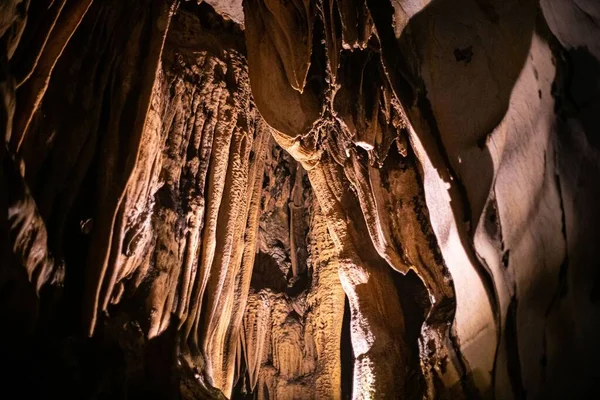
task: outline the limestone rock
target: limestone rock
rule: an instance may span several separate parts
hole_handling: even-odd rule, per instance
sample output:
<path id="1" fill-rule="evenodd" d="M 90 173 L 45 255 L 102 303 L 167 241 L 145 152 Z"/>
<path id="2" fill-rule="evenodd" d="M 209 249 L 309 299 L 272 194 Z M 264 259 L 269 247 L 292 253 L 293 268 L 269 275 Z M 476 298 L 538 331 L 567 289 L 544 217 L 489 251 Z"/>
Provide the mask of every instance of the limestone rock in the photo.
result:
<path id="1" fill-rule="evenodd" d="M 594 0 L 334 0 L 127 0 L 8 0 L 0 3 L 0 126 L 5 143 L 0 148 L 0 204 L 6 211 L 0 219 L 0 350 L 3 390 L 23 398 L 342 399 L 402 398 L 417 399 L 597 398 L 600 282 L 596 266 L 600 156 L 600 8 Z"/>

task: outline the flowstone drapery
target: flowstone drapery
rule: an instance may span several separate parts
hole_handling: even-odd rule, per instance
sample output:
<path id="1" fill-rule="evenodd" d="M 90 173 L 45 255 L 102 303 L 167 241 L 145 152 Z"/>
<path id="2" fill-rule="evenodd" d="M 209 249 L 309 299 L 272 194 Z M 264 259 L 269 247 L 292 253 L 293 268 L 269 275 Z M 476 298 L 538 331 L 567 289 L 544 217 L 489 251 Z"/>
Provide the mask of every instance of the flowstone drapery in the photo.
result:
<path id="1" fill-rule="evenodd" d="M 599 154 L 596 133 L 600 126 L 600 7 L 592 0 L 430 0 L 213 0 L 201 2 L 166 0 L 57 0 L 53 1 L 7 0 L 0 5 L 0 123 L 6 144 L 0 148 L 0 203 L 7 210 L 0 222 L 0 307 L 3 386 L 26 397 L 125 398 L 429 398 L 515 398 L 582 397 L 598 392 L 598 292 L 596 241 Z"/>

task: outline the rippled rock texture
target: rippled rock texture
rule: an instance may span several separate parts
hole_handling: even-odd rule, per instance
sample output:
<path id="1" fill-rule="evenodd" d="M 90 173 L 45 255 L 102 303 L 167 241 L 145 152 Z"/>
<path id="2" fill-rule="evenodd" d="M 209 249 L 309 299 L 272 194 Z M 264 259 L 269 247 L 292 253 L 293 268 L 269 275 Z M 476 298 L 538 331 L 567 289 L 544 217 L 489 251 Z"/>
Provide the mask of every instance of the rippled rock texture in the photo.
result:
<path id="1" fill-rule="evenodd" d="M 0 125 L 5 144 L 0 147 L 0 203 L 6 211 L 0 221 L 0 354 L 3 390 L 27 398 L 96 398 L 419 399 L 494 399 L 588 398 L 598 395 L 600 304 L 597 239 L 600 162 L 600 5 L 592 0 L 215 0 L 205 1 L 149 0 L 5 0 L 0 6 Z"/>

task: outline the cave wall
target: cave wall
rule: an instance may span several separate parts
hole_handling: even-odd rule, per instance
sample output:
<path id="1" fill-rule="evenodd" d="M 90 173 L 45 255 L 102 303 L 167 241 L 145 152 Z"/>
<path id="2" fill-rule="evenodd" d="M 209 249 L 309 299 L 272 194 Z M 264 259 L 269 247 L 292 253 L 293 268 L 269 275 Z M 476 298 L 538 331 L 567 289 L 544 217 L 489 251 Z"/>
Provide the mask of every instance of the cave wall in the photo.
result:
<path id="1" fill-rule="evenodd" d="M 378 253 L 393 268 L 403 270 L 394 253 L 394 247 L 406 248 L 407 238 L 397 239 L 385 231 L 390 217 L 378 207 L 380 181 L 375 174 L 362 178 L 349 168 L 356 154 L 366 149 L 371 167 L 376 161 L 387 131 L 368 101 L 377 103 L 378 90 L 393 92 L 399 104 L 380 98 L 381 115 L 394 108 L 423 169 L 423 181 L 433 229 L 453 282 L 457 301 L 451 343 L 438 343 L 439 349 L 458 348 L 467 371 L 446 375 L 445 388 L 461 379 L 466 396 L 473 396 L 472 388 L 482 396 L 545 398 L 568 392 L 591 393 L 598 368 L 588 363 L 590 353 L 575 348 L 593 321 L 556 315 L 574 301 L 568 288 L 594 263 L 583 260 L 587 250 L 573 248 L 572 241 L 581 242 L 581 233 L 573 233 L 574 213 L 571 190 L 586 192 L 597 185 L 575 178 L 569 165 L 577 170 L 585 162 L 594 177 L 596 169 L 584 161 L 568 161 L 563 149 L 582 145 L 581 154 L 597 153 L 592 138 L 588 144 L 578 140 L 580 129 L 592 137 L 599 124 L 590 114 L 596 103 L 596 78 L 582 71 L 595 65 L 597 7 L 589 2 L 514 2 L 472 1 L 392 2 L 392 7 L 368 2 L 325 2 L 308 19 L 322 20 L 325 59 L 314 44 L 308 76 L 319 74 L 315 65 L 326 64 L 320 71 L 328 85 L 323 89 L 307 85 L 299 92 L 289 73 L 302 53 L 282 47 L 266 11 L 249 1 L 246 5 L 246 26 L 251 82 L 259 110 L 277 131 L 278 142 L 305 165 L 320 203 L 331 203 L 330 227 L 342 246 L 361 241 L 366 235 L 349 215 L 354 199 L 345 199 L 331 187 L 331 182 L 340 180 L 354 189 L 370 237 Z M 289 104 L 269 102 L 271 86 L 251 77 L 274 69 L 278 56 L 286 65 L 278 70 L 277 90 Z M 381 57 L 384 79 L 359 56 L 373 51 Z M 414 258 L 403 254 L 427 285 L 434 281 L 425 275 L 435 264 L 414 265 Z M 283 13 L 276 18 L 284 31 L 299 31 L 297 22 Z M 348 32 L 347 28 L 370 27 L 371 35 L 368 44 Z M 344 168 L 342 176 L 319 174 L 333 162 Z M 585 291 L 592 296 L 591 274 L 588 281 L 574 286 L 574 293 Z M 580 204 L 587 221 L 594 220 L 594 206 Z M 346 72 L 358 63 L 363 71 L 347 81 Z M 296 101 L 299 120 L 294 121 L 287 111 Z M 586 363 L 574 378 L 568 365 Z M 349 19 L 347 7 L 356 9 L 353 18 L 364 18 L 361 24 Z M 321 115 L 315 118 L 314 103 L 322 102 Z M 375 323 L 367 323 L 373 335 L 381 334 Z M 365 376 L 385 375 L 385 371 L 364 371 Z M 591 82 L 584 91 L 576 86 L 584 80 Z M 351 263 L 356 267 L 363 256 L 355 256 Z M 354 60 L 343 59 L 348 48 Z M 577 389 L 570 388 L 567 382 L 579 382 Z M 583 307 L 590 312 L 591 296 Z M 261 39 L 267 32 L 272 44 Z M 361 320 L 360 309 L 351 311 Z M 320 34 L 317 22 L 312 35 Z M 359 276 L 359 267 L 348 275 Z M 353 289 L 344 287 L 350 299 Z M 357 338 L 367 336 L 354 329 Z M 574 28 L 581 19 L 581 29 Z"/>
<path id="2" fill-rule="evenodd" d="M 492 285 L 482 282 L 491 298 L 488 311 L 482 313 L 481 295 L 473 296 L 477 289 L 472 278 L 458 282 L 461 273 L 448 261 L 457 290 L 457 334 L 464 337 L 461 347 L 477 379 L 476 371 L 492 371 L 488 378 L 499 398 L 511 397 L 553 398 L 563 393 L 586 395 L 595 391 L 593 383 L 598 373 L 588 357 L 596 351 L 578 351 L 578 344 L 594 319 L 591 309 L 592 277 L 585 283 L 578 280 L 594 263 L 588 251 L 572 243 L 583 243 L 578 221 L 595 221 L 595 206 L 572 203 L 571 196 L 581 199 L 581 193 L 595 190 L 596 185 L 574 177 L 571 172 L 584 162 L 591 177 L 597 169 L 567 150 L 577 141 L 581 154 L 598 153 L 592 139 L 585 144 L 575 138 L 581 135 L 577 120 L 585 119 L 588 134 L 597 130 L 598 122 L 583 116 L 595 102 L 592 88 L 584 95 L 589 102 L 578 101 L 577 79 L 598 81 L 588 75 L 570 74 L 593 65 L 597 33 L 589 30 L 589 21 L 594 19 L 596 5 L 584 2 L 562 3 L 564 15 L 557 16 L 554 2 L 531 3 L 510 2 L 494 5 L 495 15 L 483 6 L 471 18 L 467 12 L 452 14 L 439 2 L 412 20 L 409 27 L 422 42 L 417 51 L 421 59 L 421 72 L 447 157 L 465 190 L 472 215 L 472 239 L 477 257 L 491 276 Z M 570 13 L 577 13 L 589 40 L 569 44 L 554 20 L 567 21 Z M 590 311 L 589 318 L 567 317 L 565 302 L 574 306 L 574 298 L 580 298 L 579 306 Z M 428 184 L 426 178 L 425 187 L 433 204 L 441 204 L 445 188 Z M 449 225 L 447 215 L 431 218 L 440 238 Z M 502 23 L 511 33 L 495 40 L 496 25 Z M 495 333 L 482 334 L 491 327 L 491 314 L 496 314 Z M 448 18 L 429 19 L 426 25 L 427 13 L 447 14 Z M 574 56 L 573 47 L 587 55 L 585 61 Z M 463 118 L 470 109 L 481 110 L 476 117 Z M 472 315 L 488 313 L 478 325 Z M 450 236 L 445 248 L 455 258 Z M 587 229 L 589 239 L 595 241 L 596 234 Z M 573 371 L 571 365 L 584 366 L 581 370 Z M 511 51 L 501 49 L 512 42 Z M 577 36 L 576 29 L 572 23 L 571 34 Z M 502 79 L 511 79 L 513 84 L 502 83 Z"/>
<path id="3" fill-rule="evenodd" d="M 178 2 L 164 0 L 35 2 L 12 0 L 0 4 L 0 121 L 6 144 L 0 148 L 0 201 L 3 206 L 0 279 L 1 356 L 9 371 L 3 378 L 4 387 L 21 389 L 23 396 L 202 398 L 548 398 L 596 394 L 598 281 L 596 251 L 599 104 L 600 10 L 594 1 L 409 0 L 385 2 L 350 0 L 269 0 Z"/>

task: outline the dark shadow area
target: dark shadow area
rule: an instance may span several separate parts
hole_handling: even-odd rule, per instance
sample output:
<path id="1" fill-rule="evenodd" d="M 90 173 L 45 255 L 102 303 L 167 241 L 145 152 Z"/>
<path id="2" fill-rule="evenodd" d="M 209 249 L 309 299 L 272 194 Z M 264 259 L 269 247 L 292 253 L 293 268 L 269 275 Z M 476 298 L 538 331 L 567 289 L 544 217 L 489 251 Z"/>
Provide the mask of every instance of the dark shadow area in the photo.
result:
<path id="1" fill-rule="evenodd" d="M 561 139 L 568 137 L 568 131 L 564 125 L 571 119 L 578 121 L 589 145 L 596 150 L 600 150 L 600 62 L 586 49 L 582 47 L 564 52 L 565 59 L 560 67 L 560 72 L 564 77 L 564 84 L 555 82 L 553 86 L 555 101 L 555 111 L 560 119 L 562 129 L 559 133 Z M 562 78 L 558 75 L 557 79 Z"/>
<path id="2" fill-rule="evenodd" d="M 419 340 L 421 336 L 421 329 L 427 313 L 431 306 L 428 296 L 427 290 L 421 280 L 414 271 L 410 270 L 405 276 L 399 273 L 393 273 L 393 277 L 403 311 L 405 326 L 405 341 L 409 348 L 410 353 L 409 356 L 408 373 L 405 392 L 407 399 L 418 399 L 423 397 L 425 386 L 425 382 L 423 378 L 420 362 L 419 351 Z"/>
<path id="3" fill-rule="evenodd" d="M 264 289 L 270 289 L 277 293 L 282 293 L 286 291 L 287 285 L 287 281 L 286 277 L 275 260 L 267 254 L 260 252 L 256 255 L 251 282 L 251 287 L 257 291 Z"/>
<path id="4" fill-rule="evenodd" d="M 341 379 L 342 387 L 341 389 L 342 399 L 347 400 L 352 399 L 353 378 L 354 370 L 354 354 L 351 339 L 350 319 L 351 319 L 349 303 L 347 297 L 345 297 L 344 310 L 344 315 L 342 324 L 341 341 L 340 345 L 341 355 Z"/>
<path id="5" fill-rule="evenodd" d="M 540 363 L 546 385 L 544 393 L 550 398 L 567 393 L 573 397 L 587 398 L 598 397 L 600 393 L 597 383 L 600 379 L 600 370 L 597 361 L 600 356 L 600 348 L 596 339 L 600 326 L 600 308 L 597 300 L 600 277 L 597 250 L 600 237 L 596 229 L 600 223 L 600 212 L 598 208 L 600 166 L 600 62 L 585 47 L 564 50 L 550 32 L 546 32 L 557 58 L 557 72 L 552 87 L 552 95 L 555 100 L 557 157 L 556 181 L 559 191 L 563 213 L 563 233 L 567 246 L 567 256 L 561 265 L 557 278 L 555 293 L 545 315 L 544 355 Z"/>

